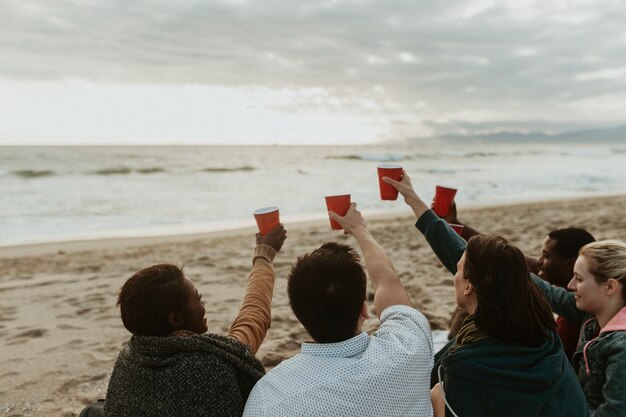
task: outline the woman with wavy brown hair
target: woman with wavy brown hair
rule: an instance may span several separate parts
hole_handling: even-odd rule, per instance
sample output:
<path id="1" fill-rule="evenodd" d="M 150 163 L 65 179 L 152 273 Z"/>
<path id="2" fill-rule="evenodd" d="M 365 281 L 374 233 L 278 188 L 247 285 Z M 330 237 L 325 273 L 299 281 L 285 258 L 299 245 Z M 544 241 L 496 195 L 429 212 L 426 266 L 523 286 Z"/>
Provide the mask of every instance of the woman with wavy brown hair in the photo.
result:
<path id="1" fill-rule="evenodd" d="M 438 380 L 432 391 L 433 408 L 436 416 L 485 417 L 573 417 L 590 415 L 582 390 L 564 353 L 548 303 L 531 280 L 524 256 L 521 251 L 501 236 L 478 235 L 465 242 L 417 196 L 405 172 L 401 182 L 385 177 L 384 181 L 396 187 L 417 217 L 416 227 L 422 232 L 441 261 L 454 276 L 455 295 L 457 304 L 469 313 L 456 338 L 434 365 Z"/>

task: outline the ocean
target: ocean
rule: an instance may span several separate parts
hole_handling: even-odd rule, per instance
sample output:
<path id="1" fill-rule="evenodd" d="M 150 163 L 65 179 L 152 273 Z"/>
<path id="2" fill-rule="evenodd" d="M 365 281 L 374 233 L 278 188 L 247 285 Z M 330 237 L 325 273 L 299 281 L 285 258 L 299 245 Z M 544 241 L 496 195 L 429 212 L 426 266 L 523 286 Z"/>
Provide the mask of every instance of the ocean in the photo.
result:
<path id="1" fill-rule="evenodd" d="M 427 201 L 431 200 L 437 184 L 458 188 L 457 201 L 460 207 L 568 197 L 626 193 L 626 139 L 623 144 L 428 143 L 385 144 L 362 146 L 176 146 L 80 147 L 0 147 L 0 246 L 68 240 L 191 233 L 230 229 L 255 225 L 252 214 L 255 209 L 267 206 L 279 206 L 283 223 L 326 218 L 325 195 L 350 193 L 364 213 L 393 212 L 409 212 L 401 197 L 396 201 L 380 201 L 376 170 L 378 163 L 398 163 L 405 167 L 418 193 Z"/>

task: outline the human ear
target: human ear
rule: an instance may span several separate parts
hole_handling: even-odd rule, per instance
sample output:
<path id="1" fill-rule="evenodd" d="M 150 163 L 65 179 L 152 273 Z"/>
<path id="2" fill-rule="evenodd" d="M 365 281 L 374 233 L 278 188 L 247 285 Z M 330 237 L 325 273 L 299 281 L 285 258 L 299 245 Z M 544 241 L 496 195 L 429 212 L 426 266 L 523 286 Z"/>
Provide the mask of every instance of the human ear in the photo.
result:
<path id="1" fill-rule="evenodd" d="M 606 288 L 607 286 L 606 294 L 610 296 L 611 295 L 616 292 L 621 292 L 620 283 L 617 279 L 611 278 L 606 281 Z"/>
<path id="2" fill-rule="evenodd" d="M 168 322 L 170 326 L 174 329 L 178 329 L 183 321 L 183 317 L 181 313 L 179 312 L 170 312 L 168 315 Z"/>
<path id="3" fill-rule="evenodd" d="M 463 291 L 464 296 L 468 296 L 472 294 L 475 290 L 473 286 L 470 282 L 468 282 L 465 287 Z"/>

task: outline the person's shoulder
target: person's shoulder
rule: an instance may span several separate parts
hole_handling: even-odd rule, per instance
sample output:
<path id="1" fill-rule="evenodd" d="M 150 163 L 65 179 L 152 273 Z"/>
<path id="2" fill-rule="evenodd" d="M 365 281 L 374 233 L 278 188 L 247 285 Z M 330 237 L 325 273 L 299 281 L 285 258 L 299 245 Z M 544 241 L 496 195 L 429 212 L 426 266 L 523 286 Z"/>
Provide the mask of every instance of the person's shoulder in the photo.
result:
<path id="1" fill-rule="evenodd" d="M 289 398 L 289 394 L 307 388 L 302 385 L 299 370 L 303 369 L 301 362 L 301 356 L 298 352 L 294 357 L 284 360 L 272 369 L 257 382 L 251 392 L 246 403 L 244 417 L 249 416 L 259 416 L 272 415 L 271 410 L 276 407 L 280 407 Z"/>
<path id="2" fill-rule="evenodd" d="M 400 345 L 404 349 L 414 353 L 428 351 L 432 355 L 433 350 L 432 343 L 432 336 L 428 319 L 420 312 L 412 307 L 404 305 L 395 305 L 387 308 L 380 315 L 381 324 L 379 328 L 372 336 L 392 342 L 393 344 Z"/>
<path id="3" fill-rule="evenodd" d="M 419 310 L 407 305 L 394 305 L 386 308 L 381 312 L 380 316 L 381 326 L 391 321 L 396 322 L 407 321 L 415 323 L 417 326 L 426 328 L 430 331 L 429 323 L 427 319 Z"/>
<path id="4" fill-rule="evenodd" d="M 301 353 L 298 353 L 290 358 L 285 359 L 279 363 L 273 368 L 266 373 L 266 375 L 261 378 L 257 384 L 266 385 L 272 384 L 275 385 L 280 382 L 287 381 L 293 377 L 296 373 L 296 371 L 307 366 L 304 362 L 303 357 Z"/>
<path id="5" fill-rule="evenodd" d="M 603 345 L 604 349 L 611 354 L 617 354 L 626 355 L 626 330 L 617 330 L 605 334 L 604 337 L 599 338 L 598 342 Z"/>

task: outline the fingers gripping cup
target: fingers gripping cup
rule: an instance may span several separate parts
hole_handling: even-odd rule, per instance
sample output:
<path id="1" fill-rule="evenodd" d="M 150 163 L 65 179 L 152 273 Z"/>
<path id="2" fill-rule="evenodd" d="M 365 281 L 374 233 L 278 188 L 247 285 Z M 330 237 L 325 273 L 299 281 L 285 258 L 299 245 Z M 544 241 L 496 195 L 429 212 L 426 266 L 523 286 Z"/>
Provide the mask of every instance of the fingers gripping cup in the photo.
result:
<path id="1" fill-rule="evenodd" d="M 267 235 L 270 231 L 279 225 L 279 211 L 278 207 L 266 207 L 254 211 L 254 215 L 259 231 L 259 233 L 263 236 Z"/>
<path id="2" fill-rule="evenodd" d="M 464 225 L 460 224 L 455 224 L 449 223 L 450 227 L 460 236 L 462 236 L 463 228 L 464 230 Z"/>
<path id="3" fill-rule="evenodd" d="M 434 210 L 437 215 L 441 217 L 446 217 L 449 213 L 451 204 L 457 192 L 457 189 L 440 186 L 436 186 Z"/>
<path id="4" fill-rule="evenodd" d="M 328 211 L 332 211 L 336 213 L 341 216 L 345 216 L 350 206 L 351 200 L 351 194 L 342 195 L 328 196 L 325 197 L 327 209 Z M 334 230 L 342 230 L 341 225 L 332 219 L 330 219 L 331 227 Z"/>
<path id="5" fill-rule="evenodd" d="M 390 184 L 383 182 L 382 178 L 386 176 L 396 181 L 402 181 L 402 166 L 395 164 L 382 164 L 377 167 L 381 200 L 396 200 L 398 196 L 398 190 Z"/>

